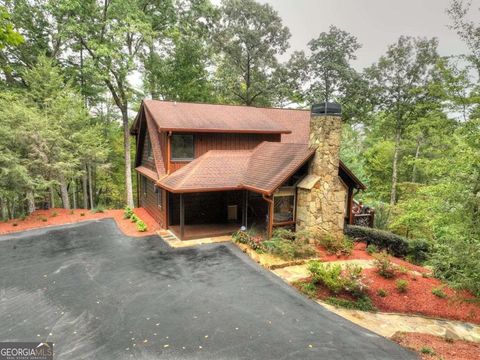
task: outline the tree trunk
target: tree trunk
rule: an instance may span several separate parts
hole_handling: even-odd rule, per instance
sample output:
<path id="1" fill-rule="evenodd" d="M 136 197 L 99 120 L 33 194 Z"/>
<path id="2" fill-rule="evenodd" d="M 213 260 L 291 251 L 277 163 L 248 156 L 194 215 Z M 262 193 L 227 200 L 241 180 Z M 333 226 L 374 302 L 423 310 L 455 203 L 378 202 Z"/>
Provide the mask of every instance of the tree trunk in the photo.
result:
<path id="1" fill-rule="evenodd" d="M 60 187 L 61 197 L 64 210 L 65 209 L 70 209 L 70 204 L 68 190 L 67 182 L 66 181 L 63 174 L 60 174 L 59 181 L 60 179 Z"/>
<path id="2" fill-rule="evenodd" d="M 35 210 L 35 204 L 34 195 L 33 191 L 29 190 L 26 195 L 27 201 L 27 211 L 28 215 L 32 214 Z"/>
<path id="3" fill-rule="evenodd" d="M 393 162 L 392 177 L 392 185 L 391 192 L 390 205 L 395 205 L 395 204 L 397 200 L 397 188 L 398 166 L 398 161 L 400 149 L 401 135 L 401 129 L 398 128 L 396 131 L 395 141 L 394 154 Z"/>
<path id="4" fill-rule="evenodd" d="M 414 162 L 412 172 L 412 181 L 414 184 L 417 180 L 417 162 L 419 158 L 420 154 L 421 140 L 420 136 L 417 140 L 417 144 L 416 149 Z"/>
<path id="5" fill-rule="evenodd" d="M 87 180 L 87 175 L 86 168 L 82 176 L 82 184 L 83 202 L 83 207 L 84 209 L 88 209 L 88 199 Z"/>
<path id="6" fill-rule="evenodd" d="M 91 166 L 89 163 L 87 166 L 88 179 L 89 193 L 90 205 L 90 209 L 93 209 L 94 207 L 92 184 L 91 167 Z"/>
<path id="7" fill-rule="evenodd" d="M 128 107 L 126 103 L 121 109 L 122 113 L 122 117 L 124 134 L 124 145 L 125 167 L 125 178 L 126 200 L 128 207 L 134 207 L 133 197 L 132 180 L 131 160 L 130 147 L 130 138 L 128 118 Z"/>
<path id="8" fill-rule="evenodd" d="M 55 208 L 55 193 L 53 185 L 50 185 L 49 189 L 50 197 L 50 208 Z"/>
<path id="9" fill-rule="evenodd" d="M 7 207 L 6 200 L 0 198 L 0 215 L 2 219 L 7 219 L 8 217 L 8 211 Z"/>
<path id="10" fill-rule="evenodd" d="M 73 205 L 73 209 L 77 209 L 77 200 L 76 183 L 76 179 L 73 179 L 72 184 L 72 193 Z"/>

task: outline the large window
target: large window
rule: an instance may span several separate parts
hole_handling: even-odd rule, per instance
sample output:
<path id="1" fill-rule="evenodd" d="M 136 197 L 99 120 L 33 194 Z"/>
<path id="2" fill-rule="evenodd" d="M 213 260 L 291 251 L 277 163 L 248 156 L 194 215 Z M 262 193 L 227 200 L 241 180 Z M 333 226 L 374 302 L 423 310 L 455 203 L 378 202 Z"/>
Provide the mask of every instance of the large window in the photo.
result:
<path id="1" fill-rule="evenodd" d="M 182 135 L 176 134 L 178 135 L 172 135 L 171 142 L 171 160 L 176 161 L 188 161 L 194 159 L 194 139 L 193 135 Z"/>
<path id="2" fill-rule="evenodd" d="M 295 210 L 295 191 L 288 189 L 281 189 L 275 194 L 274 199 L 274 223 L 278 223 L 289 222 L 294 220 Z"/>

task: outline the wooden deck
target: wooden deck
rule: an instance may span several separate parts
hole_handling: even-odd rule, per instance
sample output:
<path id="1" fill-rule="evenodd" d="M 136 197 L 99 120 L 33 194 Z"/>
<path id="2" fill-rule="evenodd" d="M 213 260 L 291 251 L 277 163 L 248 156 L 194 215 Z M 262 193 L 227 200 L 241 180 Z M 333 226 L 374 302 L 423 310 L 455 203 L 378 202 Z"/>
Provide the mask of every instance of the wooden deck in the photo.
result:
<path id="1" fill-rule="evenodd" d="M 241 224 L 237 223 L 225 223 L 223 224 L 210 224 L 188 225 L 184 225 L 184 236 L 182 240 L 188 240 L 206 238 L 228 235 L 231 235 L 241 227 Z M 180 239 L 180 225 L 171 225 L 168 229 L 172 232 Z"/>

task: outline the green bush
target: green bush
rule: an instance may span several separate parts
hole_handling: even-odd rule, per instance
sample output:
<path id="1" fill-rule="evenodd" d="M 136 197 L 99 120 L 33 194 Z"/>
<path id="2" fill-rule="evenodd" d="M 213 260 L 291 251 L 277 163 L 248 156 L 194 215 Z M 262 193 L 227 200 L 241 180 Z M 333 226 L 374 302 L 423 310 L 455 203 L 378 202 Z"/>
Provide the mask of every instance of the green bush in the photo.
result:
<path id="1" fill-rule="evenodd" d="M 128 206 L 125 206 L 124 211 L 124 216 L 123 214 L 124 219 L 130 219 L 131 217 L 134 213 L 132 208 Z"/>
<path id="2" fill-rule="evenodd" d="M 369 244 L 366 248 L 366 252 L 371 255 L 378 252 L 378 247 L 373 244 Z"/>
<path id="3" fill-rule="evenodd" d="M 234 242 L 245 244 L 249 246 L 251 248 L 256 251 L 261 252 L 263 251 L 262 239 L 260 236 L 256 236 L 249 231 L 238 230 L 238 231 L 231 235 Z"/>
<path id="4" fill-rule="evenodd" d="M 104 213 L 105 209 L 103 206 L 100 205 L 96 207 L 91 210 L 91 212 L 95 214 L 96 213 Z"/>
<path id="5" fill-rule="evenodd" d="M 368 245 L 372 244 L 376 246 L 380 249 L 384 249 L 393 255 L 396 256 L 404 257 L 408 255 L 409 243 L 407 239 L 403 237 L 387 231 L 366 227 L 351 225 L 347 225 L 344 232 L 349 236 L 357 240 L 367 242 Z"/>
<path id="6" fill-rule="evenodd" d="M 53 211 L 51 214 L 51 217 L 55 217 L 58 216 L 58 212 L 57 211 Z"/>
<path id="7" fill-rule="evenodd" d="M 139 220 L 139 219 L 134 213 L 130 218 L 131 222 L 134 223 L 138 222 Z"/>
<path id="8" fill-rule="evenodd" d="M 388 292 L 385 289 L 381 288 L 377 290 L 377 295 L 381 297 L 385 297 L 388 296 Z"/>
<path id="9" fill-rule="evenodd" d="M 371 299 L 367 296 L 363 296 L 353 301 L 349 300 L 340 298 L 332 297 L 328 297 L 325 301 L 331 305 L 345 308 L 354 310 L 367 311 L 376 311 L 376 309 L 372 303 Z"/>
<path id="10" fill-rule="evenodd" d="M 18 226 L 18 223 L 14 222 L 15 223 L 12 223 L 13 228 L 14 227 Z"/>
<path id="11" fill-rule="evenodd" d="M 465 289 L 470 291 L 477 296 L 480 296 L 480 239 L 472 237 L 468 238 L 457 237 L 453 239 L 442 239 L 434 243 L 432 254 L 429 263 L 433 268 L 435 277 L 449 282 L 451 286 L 461 289 Z"/>
<path id="12" fill-rule="evenodd" d="M 141 220 L 139 219 L 136 223 L 136 227 L 139 232 L 144 232 L 148 230 L 148 228 L 146 224 Z"/>
<path id="13" fill-rule="evenodd" d="M 312 282 L 315 284 L 321 284 L 335 294 L 346 292 L 355 297 L 360 297 L 364 295 L 367 289 L 362 272 L 362 268 L 357 265 L 347 265 L 343 271 L 341 266 L 337 264 L 332 265 L 330 264 L 324 264 L 318 261 L 310 261 L 307 268 L 312 278 Z"/>
<path id="14" fill-rule="evenodd" d="M 446 293 L 443 290 L 443 286 L 440 286 L 433 289 L 431 290 L 432 294 L 440 298 L 446 298 L 448 297 Z"/>
<path id="15" fill-rule="evenodd" d="M 396 281 L 396 286 L 397 290 L 401 293 L 403 293 L 407 292 L 408 286 L 408 281 L 406 280 L 400 279 Z"/>
<path id="16" fill-rule="evenodd" d="M 281 228 L 277 228 L 273 232 L 271 239 L 261 242 L 262 250 L 287 260 L 298 259 L 302 259 L 314 257 L 317 253 L 315 247 L 308 242 L 311 236 L 308 232 L 294 232 L 290 230 Z"/>
<path id="17" fill-rule="evenodd" d="M 325 248 L 329 253 L 339 255 L 337 256 L 343 255 L 347 255 L 347 256 L 351 255 L 354 246 L 354 242 L 347 236 L 341 239 L 336 238 L 327 233 L 318 231 L 315 237 L 316 242 Z"/>
<path id="18" fill-rule="evenodd" d="M 429 242 L 425 240 L 417 239 L 413 239 L 408 242 L 408 250 L 407 259 L 411 262 L 417 264 L 421 264 L 428 260 L 431 250 L 431 246 Z"/>
<path id="19" fill-rule="evenodd" d="M 376 268 L 378 273 L 383 277 L 387 279 L 393 278 L 397 269 L 396 265 L 391 261 L 390 257 L 387 252 L 384 251 L 382 252 L 374 255 L 375 258 L 374 263 L 375 268 Z"/>
<path id="20" fill-rule="evenodd" d="M 304 281 L 300 281 L 298 282 L 297 282 L 293 285 L 297 285 L 302 292 L 303 293 L 309 297 L 311 298 L 315 298 L 316 296 L 316 285 L 311 282 Z"/>

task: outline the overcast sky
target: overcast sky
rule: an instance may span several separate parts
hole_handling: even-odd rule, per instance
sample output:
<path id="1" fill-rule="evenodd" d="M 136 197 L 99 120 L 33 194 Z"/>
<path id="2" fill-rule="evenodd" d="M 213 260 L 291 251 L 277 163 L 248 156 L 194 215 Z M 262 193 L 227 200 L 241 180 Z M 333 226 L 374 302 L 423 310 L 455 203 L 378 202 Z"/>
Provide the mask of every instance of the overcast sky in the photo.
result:
<path id="1" fill-rule="evenodd" d="M 400 35 L 406 35 L 428 37 L 437 37 L 439 41 L 439 51 L 441 55 L 452 55 L 466 52 L 465 47 L 454 31 L 449 29 L 450 20 L 446 10 L 450 0 L 257 0 L 263 3 L 267 2 L 275 8 L 284 21 L 285 25 L 289 27 L 292 36 L 290 40 L 291 50 L 306 49 L 306 45 L 310 40 L 329 28 L 332 24 L 355 35 L 363 46 L 357 53 L 358 58 L 354 64 L 359 70 L 377 60 L 386 50 L 388 45 L 394 43 Z M 480 0 L 473 0 L 475 17 L 479 12 Z"/>

